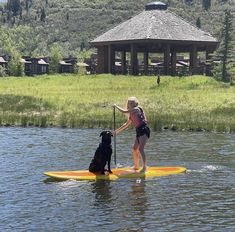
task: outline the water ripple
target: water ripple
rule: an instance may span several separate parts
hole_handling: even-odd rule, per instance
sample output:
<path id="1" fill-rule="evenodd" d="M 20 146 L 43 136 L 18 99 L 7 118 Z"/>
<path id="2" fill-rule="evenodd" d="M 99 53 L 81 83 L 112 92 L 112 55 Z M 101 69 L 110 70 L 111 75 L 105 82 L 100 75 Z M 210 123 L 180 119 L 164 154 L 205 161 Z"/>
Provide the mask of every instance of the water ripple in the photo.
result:
<path id="1" fill-rule="evenodd" d="M 0 212 L 0 231 L 8 232 L 17 231 L 95 231 L 174 231 L 235 231 L 234 222 L 235 189 L 234 156 L 235 147 L 234 142 L 235 134 L 184 133 L 172 132 L 153 133 L 146 149 L 148 165 L 175 166 L 185 166 L 189 169 L 186 174 L 147 179 L 131 179 L 112 181 L 53 181 L 44 177 L 42 173 L 49 170 L 67 170 L 86 169 L 99 142 L 100 129 L 80 130 L 75 129 L 5 128 L 0 128 L 0 139 L 1 143 L 0 158 L 1 179 L 0 198 L 1 205 Z M 133 165 L 131 149 L 134 138 L 132 131 L 128 131 L 117 137 L 117 161 L 120 166 Z"/>

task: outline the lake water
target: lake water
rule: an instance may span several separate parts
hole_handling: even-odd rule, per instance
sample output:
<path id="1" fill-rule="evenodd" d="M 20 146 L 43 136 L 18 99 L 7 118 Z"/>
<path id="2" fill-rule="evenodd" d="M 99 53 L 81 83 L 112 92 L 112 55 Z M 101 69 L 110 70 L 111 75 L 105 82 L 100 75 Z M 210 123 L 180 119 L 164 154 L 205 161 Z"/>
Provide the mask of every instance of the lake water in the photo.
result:
<path id="1" fill-rule="evenodd" d="M 152 133 L 151 138 L 146 148 L 147 157 L 149 166 L 184 166 L 188 169 L 188 173 L 149 179 L 122 179 L 114 181 L 76 181 L 72 180 L 55 182 L 43 175 L 44 171 L 87 169 L 88 165 L 99 142 L 100 129 L 62 129 L 50 128 L 46 129 L 34 128 L 0 128 L 0 168 L 1 172 L 0 183 L 0 231 L 18 231 L 106 231 L 139 231 L 235 231 L 235 134 L 196 133 L 167 131 Z M 131 129 L 117 136 L 117 161 L 120 166 L 132 165 L 131 147 L 135 132 Z"/>

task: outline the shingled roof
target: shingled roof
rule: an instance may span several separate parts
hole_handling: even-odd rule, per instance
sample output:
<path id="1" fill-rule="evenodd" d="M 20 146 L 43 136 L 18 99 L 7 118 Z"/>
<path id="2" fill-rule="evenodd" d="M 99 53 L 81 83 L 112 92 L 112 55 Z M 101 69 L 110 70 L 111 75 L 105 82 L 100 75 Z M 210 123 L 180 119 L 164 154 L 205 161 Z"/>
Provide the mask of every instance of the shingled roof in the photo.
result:
<path id="1" fill-rule="evenodd" d="M 137 15 L 130 19 L 122 23 L 98 37 L 91 42 L 93 45 L 104 43 L 142 40 L 175 41 L 201 42 L 215 43 L 218 41 L 208 33 L 200 29 L 173 13 L 168 10 L 150 9 L 152 10 L 146 10 Z"/>

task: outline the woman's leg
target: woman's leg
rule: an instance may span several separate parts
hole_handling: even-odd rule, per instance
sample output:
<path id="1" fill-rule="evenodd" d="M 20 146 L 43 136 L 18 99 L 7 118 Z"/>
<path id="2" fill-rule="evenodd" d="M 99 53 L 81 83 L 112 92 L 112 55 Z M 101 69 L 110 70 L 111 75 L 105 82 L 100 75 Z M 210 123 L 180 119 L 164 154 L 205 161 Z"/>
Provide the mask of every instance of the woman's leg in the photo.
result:
<path id="1" fill-rule="evenodd" d="M 134 165 L 134 169 L 138 170 L 139 168 L 139 151 L 138 147 L 139 149 L 139 144 L 137 139 L 136 138 L 134 143 L 133 150 L 133 155 Z"/>
<path id="2" fill-rule="evenodd" d="M 139 151 L 141 155 L 142 161 L 142 170 L 143 172 L 146 171 L 147 167 L 146 156 L 144 150 L 144 148 L 146 144 L 148 138 L 147 135 L 142 135 L 144 136 L 140 136 L 138 140 L 139 140 Z"/>

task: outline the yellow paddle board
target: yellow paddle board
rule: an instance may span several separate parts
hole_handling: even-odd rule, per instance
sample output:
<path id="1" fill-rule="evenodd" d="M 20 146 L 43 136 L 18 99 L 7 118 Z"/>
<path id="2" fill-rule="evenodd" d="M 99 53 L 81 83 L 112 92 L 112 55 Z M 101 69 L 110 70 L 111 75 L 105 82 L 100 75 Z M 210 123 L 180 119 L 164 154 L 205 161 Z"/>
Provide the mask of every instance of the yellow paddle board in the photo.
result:
<path id="1" fill-rule="evenodd" d="M 89 170 L 68 171 L 66 171 L 44 172 L 44 174 L 50 177 L 57 179 L 68 180 L 66 179 L 83 180 L 115 180 L 121 178 L 130 178 L 151 177 L 157 177 L 164 176 L 186 172 L 186 168 L 182 167 L 148 167 L 146 171 L 147 172 L 140 172 L 140 170 L 133 170 L 133 168 L 129 167 L 125 167 L 123 168 L 118 168 L 112 169 L 112 174 L 106 173 L 108 174 L 102 175 L 99 173 L 94 173 L 87 171 Z"/>

